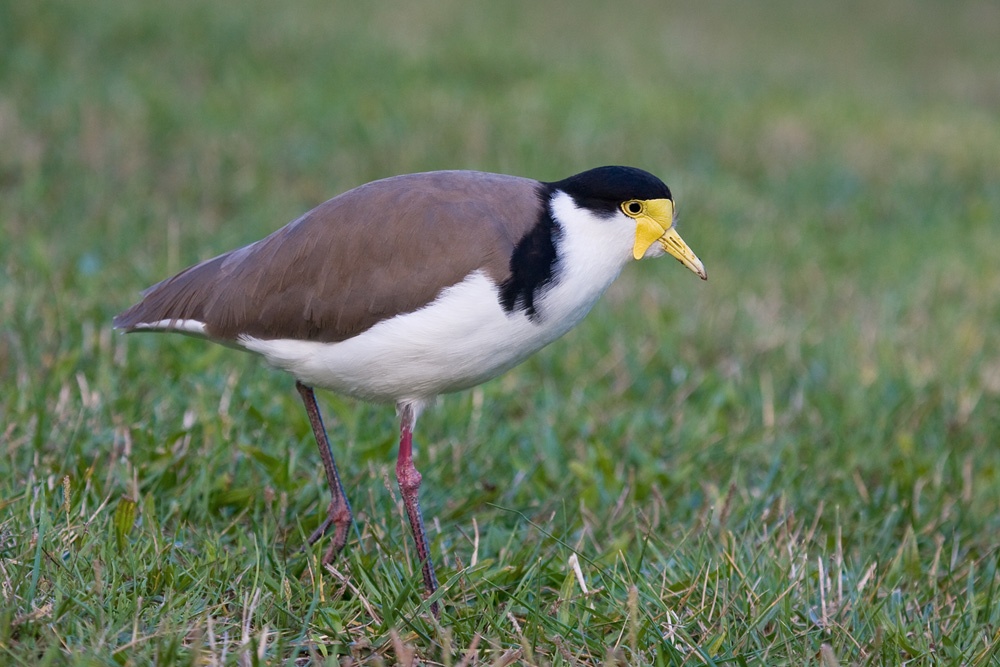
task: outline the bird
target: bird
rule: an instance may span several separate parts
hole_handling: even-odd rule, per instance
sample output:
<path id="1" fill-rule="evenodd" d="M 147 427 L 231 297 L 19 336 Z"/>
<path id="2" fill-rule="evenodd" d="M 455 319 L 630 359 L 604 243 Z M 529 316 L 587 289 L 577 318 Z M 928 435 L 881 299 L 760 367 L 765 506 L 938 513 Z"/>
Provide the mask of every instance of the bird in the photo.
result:
<path id="1" fill-rule="evenodd" d="M 705 265 L 677 233 L 675 203 L 668 185 L 644 169 L 604 165 L 554 182 L 469 170 L 436 171 L 401 175 L 370 182 L 331 198 L 261 240 L 201 262 L 144 290 L 141 300 L 113 318 L 113 327 L 126 332 L 176 332 L 251 351 L 294 378 L 317 444 L 331 494 L 326 517 L 308 539 L 308 547 L 330 536 L 322 563 L 331 563 L 345 547 L 354 518 L 313 391 L 319 388 L 365 401 L 395 405 L 400 422 L 396 477 L 414 541 L 427 599 L 439 589 L 419 501 L 422 476 L 413 462 L 413 434 L 419 415 L 439 395 L 473 387 L 506 372 L 577 325 L 629 262 L 669 254 L 705 281 Z M 436 617 L 441 610 L 435 597 L 430 608 Z"/>

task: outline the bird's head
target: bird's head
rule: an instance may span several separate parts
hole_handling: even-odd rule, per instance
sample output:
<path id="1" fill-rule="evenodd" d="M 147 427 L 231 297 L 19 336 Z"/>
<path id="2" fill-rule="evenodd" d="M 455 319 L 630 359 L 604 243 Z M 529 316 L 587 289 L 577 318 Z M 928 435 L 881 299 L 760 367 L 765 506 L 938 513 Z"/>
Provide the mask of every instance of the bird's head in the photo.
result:
<path id="1" fill-rule="evenodd" d="M 578 205 L 607 216 L 625 216 L 627 222 L 634 224 L 635 234 L 632 255 L 636 260 L 668 253 L 704 280 L 708 278 L 703 263 L 680 236 L 675 228 L 676 210 L 670 190 L 660 179 L 641 169 L 619 166 L 605 166 L 586 171 L 555 184 L 559 189 L 571 195 Z"/>

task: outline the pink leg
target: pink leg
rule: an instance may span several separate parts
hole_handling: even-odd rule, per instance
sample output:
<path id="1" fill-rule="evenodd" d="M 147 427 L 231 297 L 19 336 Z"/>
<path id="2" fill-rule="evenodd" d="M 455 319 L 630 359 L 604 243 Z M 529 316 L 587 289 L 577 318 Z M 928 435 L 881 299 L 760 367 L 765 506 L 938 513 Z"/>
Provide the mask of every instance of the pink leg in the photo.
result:
<path id="1" fill-rule="evenodd" d="M 418 496 L 422 477 L 413 464 L 412 455 L 412 435 L 416 417 L 415 405 L 408 403 L 399 403 L 398 408 L 401 422 L 400 429 L 400 442 L 396 470 L 397 479 L 421 564 L 426 594 L 431 595 L 437 590 L 438 584 L 431 558 L 429 544 L 424 527 Z M 437 602 L 431 605 L 431 612 L 437 617 L 440 612 Z"/>

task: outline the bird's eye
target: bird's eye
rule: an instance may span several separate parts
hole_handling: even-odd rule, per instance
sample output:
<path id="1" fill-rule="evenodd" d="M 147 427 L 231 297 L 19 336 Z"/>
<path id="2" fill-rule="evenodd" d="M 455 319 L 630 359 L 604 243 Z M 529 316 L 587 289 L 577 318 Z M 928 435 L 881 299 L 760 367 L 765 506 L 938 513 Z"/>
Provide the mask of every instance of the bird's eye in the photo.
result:
<path id="1" fill-rule="evenodd" d="M 643 207 L 640 201 L 633 200 L 623 204 L 623 209 L 627 214 L 632 215 L 637 215 L 643 211 Z"/>

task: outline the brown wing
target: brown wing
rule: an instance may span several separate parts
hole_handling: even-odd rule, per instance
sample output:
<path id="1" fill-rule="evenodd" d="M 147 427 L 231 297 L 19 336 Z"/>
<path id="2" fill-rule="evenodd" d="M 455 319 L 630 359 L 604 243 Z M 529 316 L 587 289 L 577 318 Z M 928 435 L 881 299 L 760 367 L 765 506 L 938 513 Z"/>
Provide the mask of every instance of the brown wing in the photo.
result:
<path id="1" fill-rule="evenodd" d="M 365 331 L 380 320 L 417 309 L 431 302 L 440 292 L 479 268 L 499 284 L 509 275 L 512 248 L 539 219 L 541 204 L 538 181 L 480 172 L 452 171 L 405 175 L 366 184 L 327 201 L 261 241 L 195 265 L 145 291 L 143 300 L 114 318 L 115 327 L 131 331 L 143 324 L 191 319 L 205 323 L 209 337 L 225 341 L 243 334 L 265 339 L 288 338 L 330 342 L 341 341 Z"/>

